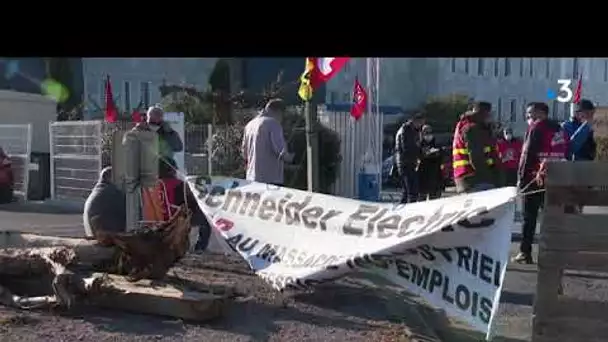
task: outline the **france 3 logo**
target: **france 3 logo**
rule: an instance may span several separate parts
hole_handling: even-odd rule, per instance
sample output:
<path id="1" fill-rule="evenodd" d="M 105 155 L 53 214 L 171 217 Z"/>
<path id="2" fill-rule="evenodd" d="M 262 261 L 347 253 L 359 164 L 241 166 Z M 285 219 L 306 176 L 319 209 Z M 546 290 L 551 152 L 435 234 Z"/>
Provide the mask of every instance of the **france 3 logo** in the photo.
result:
<path id="1" fill-rule="evenodd" d="M 547 90 L 547 95 L 550 100 L 556 100 L 561 103 L 568 103 L 572 101 L 574 94 L 572 88 L 572 79 L 557 79 L 557 83 L 559 86 L 557 93 L 552 89 Z"/>

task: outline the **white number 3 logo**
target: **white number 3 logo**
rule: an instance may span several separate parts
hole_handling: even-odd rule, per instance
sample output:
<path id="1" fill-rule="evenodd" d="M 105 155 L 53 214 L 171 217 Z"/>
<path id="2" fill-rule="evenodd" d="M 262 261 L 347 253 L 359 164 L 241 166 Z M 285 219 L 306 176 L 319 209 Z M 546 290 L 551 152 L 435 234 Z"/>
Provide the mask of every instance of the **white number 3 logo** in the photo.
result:
<path id="1" fill-rule="evenodd" d="M 572 80 L 568 79 L 560 79 L 556 82 L 562 87 L 559 88 L 559 92 L 557 97 L 557 101 L 561 103 L 565 103 L 571 101 L 573 97 L 573 93 L 570 87 Z"/>

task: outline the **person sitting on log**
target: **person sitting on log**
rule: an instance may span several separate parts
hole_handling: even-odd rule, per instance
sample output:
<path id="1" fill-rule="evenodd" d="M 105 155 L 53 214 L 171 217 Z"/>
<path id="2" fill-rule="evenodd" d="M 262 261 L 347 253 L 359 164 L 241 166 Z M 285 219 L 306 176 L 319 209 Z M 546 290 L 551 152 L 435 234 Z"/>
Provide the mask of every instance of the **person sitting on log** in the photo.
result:
<path id="1" fill-rule="evenodd" d="M 211 232 L 211 227 L 206 217 L 202 212 L 193 194 L 187 184 L 176 176 L 177 165 L 174 159 L 165 157 L 160 160 L 158 176 L 161 182 L 158 189 L 164 203 L 164 221 L 168 221 L 177 211 L 178 208 L 183 205 L 185 200 L 187 207 L 192 211 L 191 226 L 199 226 L 199 236 L 194 250 L 205 250 L 208 244 Z"/>
<path id="2" fill-rule="evenodd" d="M 112 183 L 112 168 L 109 166 L 101 170 L 99 179 L 97 183 L 86 200 L 83 215 L 83 223 L 86 236 L 91 237 L 99 237 L 100 231 L 117 233 L 126 231 L 126 200 L 124 192 Z"/>

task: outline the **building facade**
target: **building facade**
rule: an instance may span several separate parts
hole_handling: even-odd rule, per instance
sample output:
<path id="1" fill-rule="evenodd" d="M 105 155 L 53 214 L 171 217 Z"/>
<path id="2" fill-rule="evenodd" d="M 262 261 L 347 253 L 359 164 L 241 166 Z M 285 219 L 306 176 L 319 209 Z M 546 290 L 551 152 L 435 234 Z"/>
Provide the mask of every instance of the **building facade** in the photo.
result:
<path id="1" fill-rule="evenodd" d="M 145 107 L 160 102 L 161 96 L 159 88 L 163 83 L 170 84 L 181 84 L 195 87 L 199 89 L 207 89 L 209 79 L 218 58 L 83 58 L 82 65 L 84 84 L 84 97 L 88 105 L 85 119 L 97 119 L 103 114 L 96 109 L 98 105 L 102 109 L 105 104 L 105 93 L 104 88 L 106 77 L 110 76 L 114 98 L 119 110 L 129 113 L 141 103 Z"/>
<path id="2" fill-rule="evenodd" d="M 495 120 L 512 127 L 521 134 L 525 131 L 526 125 L 524 110 L 525 104 L 531 101 L 540 101 L 547 102 L 550 108 L 550 116 L 560 120 L 567 118 L 569 114 L 569 104 L 548 98 L 548 90 L 558 91 L 559 87 L 557 79 L 571 79 L 573 92 L 580 72 L 583 76 L 583 97 L 601 104 L 608 103 L 608 58 L 382 58 L 378 83 L 379 101 L 381 105 L 399 106 L 405 109 L 415 109 L 429 97 L 459 93 L 480 100 L 491 102 L 494 108 Z M 353 83 L 356 76 L 365 83 L 366 73 L 365 59 L 356 58 L 349 63 L 344 70 L 328 83 L 326 99 L 327 103 L 343 103 L 351 101 Z"/>

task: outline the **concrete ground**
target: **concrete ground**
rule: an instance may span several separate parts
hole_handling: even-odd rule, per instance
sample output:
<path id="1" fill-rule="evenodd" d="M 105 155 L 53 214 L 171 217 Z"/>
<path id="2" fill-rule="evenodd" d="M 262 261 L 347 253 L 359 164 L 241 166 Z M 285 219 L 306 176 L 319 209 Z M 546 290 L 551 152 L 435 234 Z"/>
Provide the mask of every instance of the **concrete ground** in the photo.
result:
<path id="1" fill-rule="evenodd" d="M 531 324 L 533 300 L 536 289 L 536 275 L 537 269 L 535 265 L 527 265 L 509 264 L 504 286 L 498 320 L 496 324 L 497 340 L 514 342 L 529 341 L 531 336 Z M 43 234 L 63 236 L 81 236 L 84 232 L 81 221 L 83 216 L 76 210 L 65 210 L 60 213 L 53 213 L 59 210 L 38 203 L 0 206 L 0 230 L 12 230 L 29 231 Z M 608 277 L 578 275 L 569 278 L 565 286 L 570 294 L 576 297 L 589 296 L 589 289 L 593 289 L 593 295 L 596 299 L 608 300 Z M 428 316 L 440 328 L 438 332 L 444 341 L 479 341 L 480 335 L 472 332 L 463 325 L 456 322 L 447 325 L 438 321 L 442 318 L 437 313 L 429 311 Z M 585 212 L 591 214 L 608 214 L 608 207 L 585 207 Z M 520 228 L 516 224 L 513 228 L 514 234 L 514 241 L 512 245 L 512 255 L 518 251 L 518 235 Z M 221 252 L 223 247 L 212 241 L 210 248 L 217 252 Z"/>

